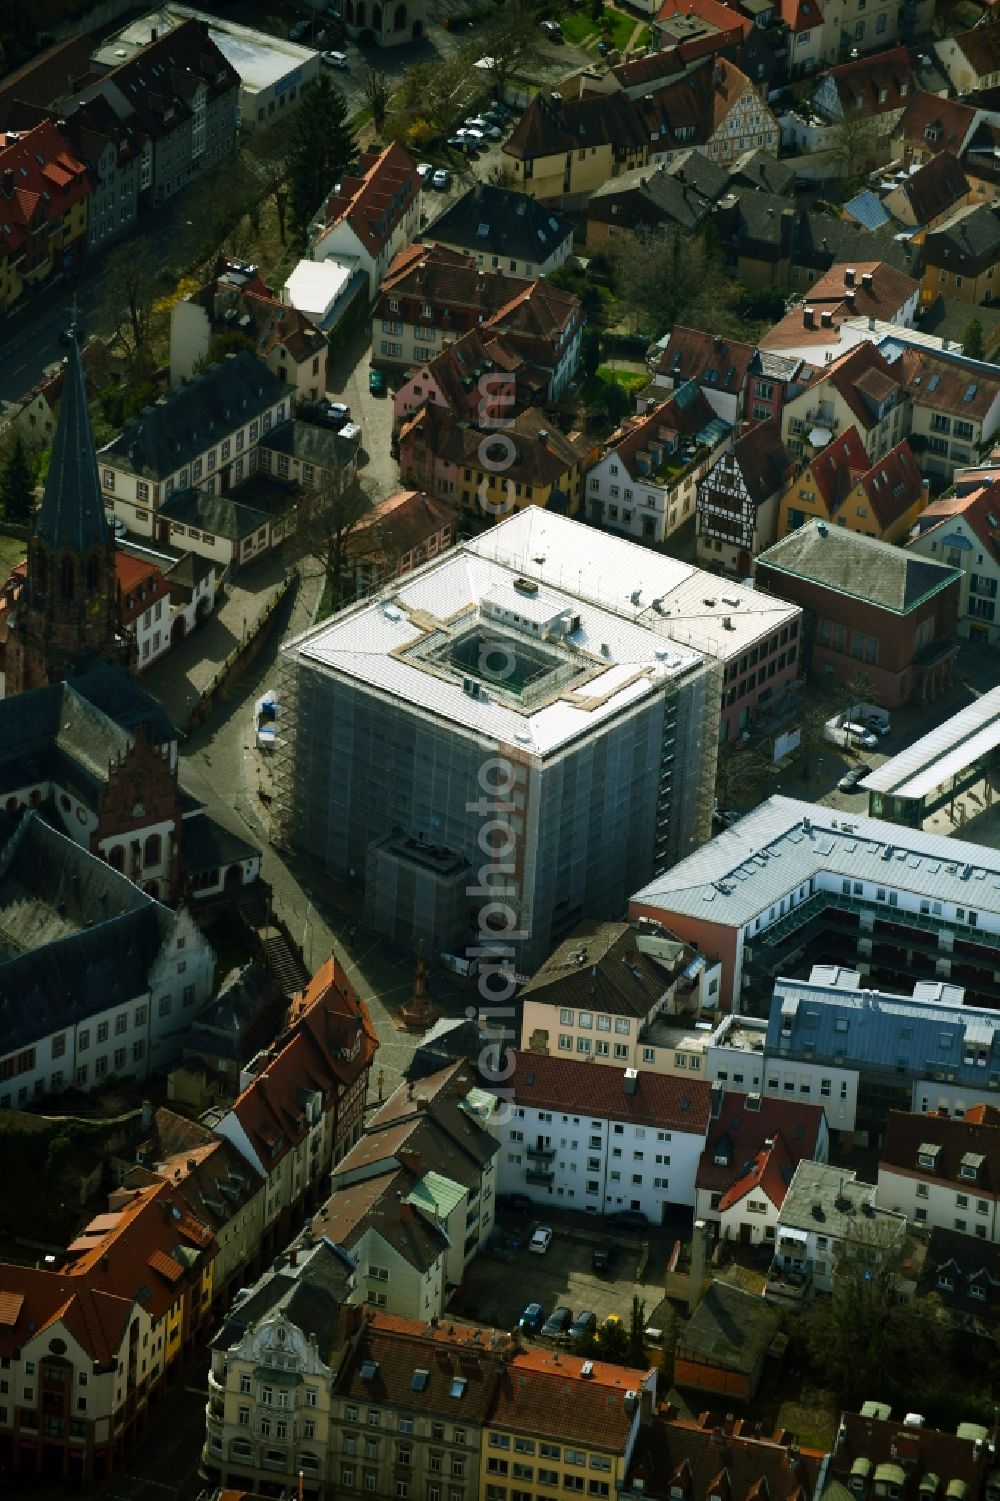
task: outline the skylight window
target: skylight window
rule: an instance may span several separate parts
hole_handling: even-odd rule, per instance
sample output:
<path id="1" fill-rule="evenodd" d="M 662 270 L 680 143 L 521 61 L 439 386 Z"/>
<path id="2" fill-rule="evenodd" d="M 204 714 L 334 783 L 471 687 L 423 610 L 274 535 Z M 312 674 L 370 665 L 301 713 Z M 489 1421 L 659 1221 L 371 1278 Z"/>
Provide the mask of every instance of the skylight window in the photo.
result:
<path id="1" fill-rule="evenodd" d="M 466 1388 L 466 1379 L 463 1377 L 457 1377 L 452 1380 L 450 1391 L 450 1396 L 455 1399 L 462 1399 Z"/>
<path id="2" fill-rule="evenodd" d="M 362 1363 L 360 1371 L 361 1379 L 367 1382 L 371 1382 L 374 1378 L 378 1370 L 378 1362 L 373 1360 L 366 1360 Z"/>
<path id="3" fill-rule="evenodd" d="M 424 1391 L 428 1385 L 429 1377 L 429 1370 L 419 1368 L 414 1371 L 411 1386 L 412 1390 L 417 1392 Z"/>

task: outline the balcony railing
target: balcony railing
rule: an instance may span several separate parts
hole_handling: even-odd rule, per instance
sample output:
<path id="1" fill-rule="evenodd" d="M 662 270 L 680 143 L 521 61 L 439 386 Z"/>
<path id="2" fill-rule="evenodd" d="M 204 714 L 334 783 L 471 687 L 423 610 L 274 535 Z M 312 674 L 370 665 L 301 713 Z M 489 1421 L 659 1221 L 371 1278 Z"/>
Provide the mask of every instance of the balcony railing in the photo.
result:
<path id="1" fill-rule="evenodd" d="M 765 1296 L 794 1301 L 801 1301 L 806 1297 L 812 1286 L 812 1263 L 808 1260 L 802 1268 L 787 1266 L 776 1257 L 768 1269 L 764 1292 Z"/>
<path id="2" fill-rule="evenodd" d="M 553 1160 L 555 1156 L 555 1148 L 536 1144 L 536 1145 L 527 1145 L 526 1150 L 528 1156 L 547 1161 Z"/>
<path id="3" fill-rule="evenodd" d="M 550 1185 L 553 1181 L 554 1175 L 553 1171 L 546 1169 L 541 1168 L 537 1169 L 529 1169 L 525 1175 L 527 1183 L 544 1186 Z"/>

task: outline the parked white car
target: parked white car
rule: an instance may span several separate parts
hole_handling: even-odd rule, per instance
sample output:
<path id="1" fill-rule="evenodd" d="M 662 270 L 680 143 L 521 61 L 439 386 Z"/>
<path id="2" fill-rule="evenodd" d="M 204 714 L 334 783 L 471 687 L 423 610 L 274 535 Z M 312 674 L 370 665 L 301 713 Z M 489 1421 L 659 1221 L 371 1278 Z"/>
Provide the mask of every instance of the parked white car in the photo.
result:
<path id="1" fill-rule="evenodd" d="M 542 1226 L 535 1230 L 530 1240 L 528 1249 L 532 1253 L 541 1255 L 546 1253 L 552 1240 L 553 1230 L 549 1227 Z"/>

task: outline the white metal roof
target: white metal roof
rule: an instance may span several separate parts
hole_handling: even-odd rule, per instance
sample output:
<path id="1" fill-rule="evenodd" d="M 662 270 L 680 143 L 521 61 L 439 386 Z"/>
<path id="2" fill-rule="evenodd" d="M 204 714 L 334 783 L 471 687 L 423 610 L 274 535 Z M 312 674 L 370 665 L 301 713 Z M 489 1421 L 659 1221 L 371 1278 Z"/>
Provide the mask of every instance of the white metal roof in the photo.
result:
<path id="1" fill-rule="evenodd" d="M 465 546 L 470 552 L 495 560 L 525 576 L 602 605 L 662 636 L 724 661 L 743 652 L 758 639 L 801 614 L 800 608 L 622 538 L 603 533 L 572 519 L 534 507 L 528 507 L 496 525 Z"/>
<path id="2" fill-rule="evenodd" d="M 965 708 L 887 761 L 860 783 L 861 789 L 914 799 L 925 796 L 948 779 L 961 772 L 973 761 L 1000 744 L 1000 687 L 985 693 Z"/>
<path id="3" fill-rule="evenodd" d="M 741 927 L 792 890 L 822 874 L 873 883 L 975 908 L 979 913 L 1000 914 L 1000 852 L 970 842 L 903 827 L 881 819 L 845 814 L 833 807 L 775 795 L 635 894 L 634 901 L 725 925 Z"/>
<path id="4" fill-rule="evenodd" d="M 388 697 L 447 720 L 492 741 L 523 745 L 526 752 L 545 756 L 663 689 L 665 682 L 700 666 L 700 654 L 673 643 L 668 644 L 643 622 L 630 620 L 549 585 L 545 602 L 555 612 L 568 610 L 581 621 L 565 641 L 546 634 L 540 648 L 561 666 L 577 665 L 588 674 L 584 682 L 571 681 L 533 707 L 484 684 L 480 697 L 469 696 L 460 669 L 430 670 L 427 660 L 407 651 L 436 632 L 443 643 L 462 634 L 477 618 L 496 629 L 495 615 L 479 612 L 484 599 L 525 616 L 532 597 L 513 587 L 520 571 L 477 555 L 468 544 L 440 556 L 377 597 L 337 614 L 289 644 L 289 652 Z M 538 637 L 529 631 L 522 636 L 527 646 L 539 646 Z M 518 630 L 505 624 L 499 629 L 517 638 Z"/>

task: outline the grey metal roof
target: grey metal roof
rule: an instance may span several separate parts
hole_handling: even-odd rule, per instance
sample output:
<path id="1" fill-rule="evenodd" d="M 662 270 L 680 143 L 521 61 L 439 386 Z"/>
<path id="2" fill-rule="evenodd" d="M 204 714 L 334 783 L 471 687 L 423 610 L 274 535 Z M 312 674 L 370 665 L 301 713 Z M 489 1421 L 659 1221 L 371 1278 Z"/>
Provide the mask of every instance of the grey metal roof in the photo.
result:
<path id="1" fill-rule="evenodd" d="M 934 982 L 917 984 L 911 997 L 860 988 L 860 977 L 853 972 L 834 972 L 822 979 L 823 966 L 815 966 L 810 980 L 777 979 L 767 1027 L 765 1050 L 767 1059 L 800 1058 L 807 1049 L 814 1064 L 841 1058 L 846 1068 L 898 1070 L 917 1078 L 945 1071 L 963 1084 L 985 1088 L 987 1083 L 986 1066 L 965 1058 L 968 1045 L 986 1049 L 990 1070 L 1000 1069 L 1000 1012 L 964 1005 L 962 987 Z"/>
<path id="2" fill-rule="evenodd" d="M 1000 932 L 1000 852 L 966 841 L 907 828 L 878 819 L 776 794 L 635 894 L 634 901 L 726 925 L 741 927 L 802 886 L 810 887 L 825 877 L 826 889 L 839 890 L 841 878 L 861 882 L 873 893 L 879 886 L 977 909 L 980 930 Z"/>
<path id="3" fill-rule="evenodd" d="M 87 404 L 84 372 L 77 341 L 72 339 L 69 345 L 59 413 L 42 500 L 33 522 L 33 535 L 56 551 L 67 547 L 82 552 L 94 547 L 110 548 L 112 544 L 103 504 Z"/>
<path id="4" fill-rule="evenodd" d="M 891 758 L 859 783 L 865 791 L 877 791 L 907 798 L 922 798 L 1000 743 L 1000 687 L 985 693 L 968 706 Z"/>

